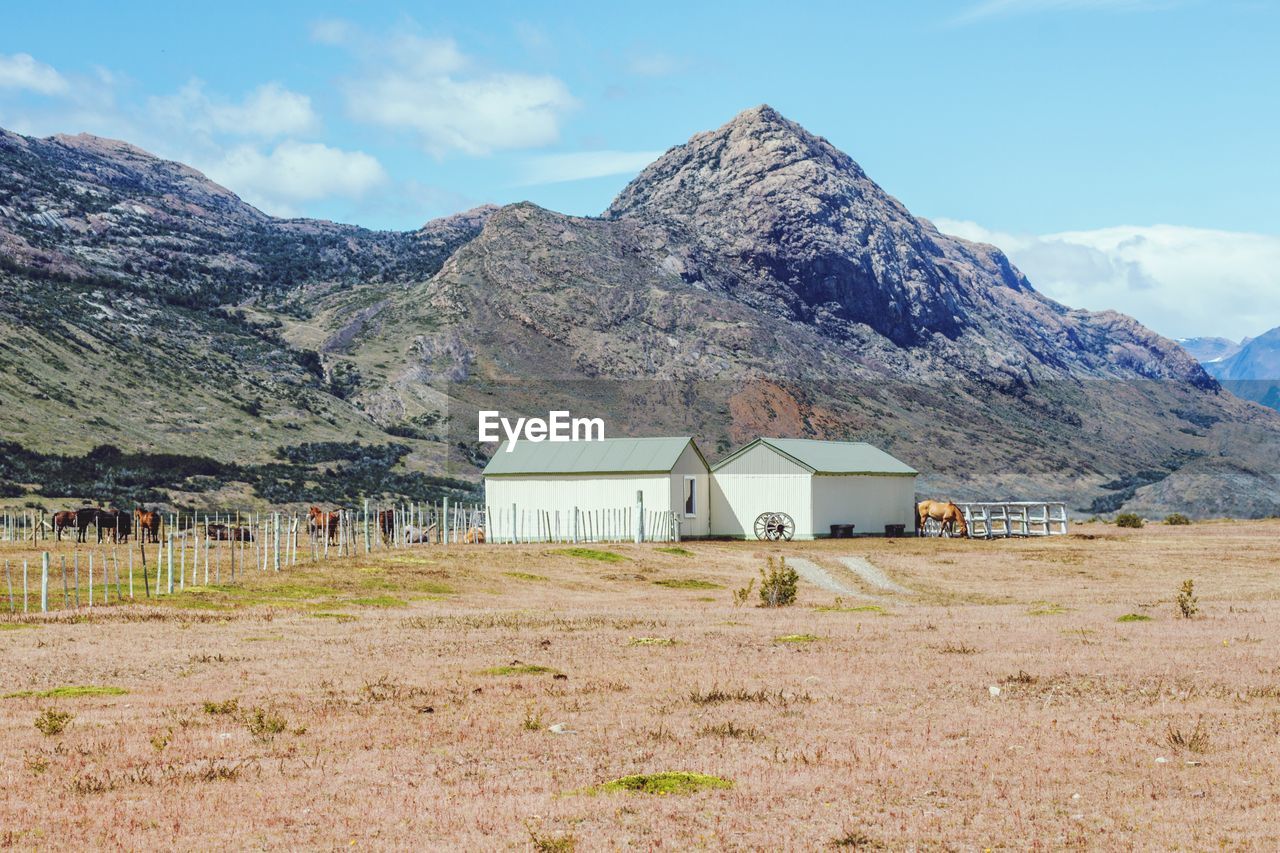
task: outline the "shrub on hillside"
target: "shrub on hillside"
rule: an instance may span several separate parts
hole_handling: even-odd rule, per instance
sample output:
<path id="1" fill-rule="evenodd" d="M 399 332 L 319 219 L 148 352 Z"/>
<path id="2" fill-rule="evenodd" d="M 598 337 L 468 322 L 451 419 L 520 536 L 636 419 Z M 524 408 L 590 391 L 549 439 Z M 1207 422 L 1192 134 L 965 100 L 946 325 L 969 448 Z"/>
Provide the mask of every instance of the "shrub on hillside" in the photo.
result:
<path id="1" fill-rule="evenodd" d="M 1126 528 L 1139 529 L 1143 527 L 1145 523 L 1141 516 L 1134 513 L 1121 513 L 1115 517 L 1115 523 L 1117 527 Z"/>
<path id="2" fill-rule="evenodd" d="M 1181 526 L 1190 525 L 1191 521 L 1189 517 L 1181 513 L 1173 513 L 1165 517 L 1164 524 L 1174 526 Z"/>

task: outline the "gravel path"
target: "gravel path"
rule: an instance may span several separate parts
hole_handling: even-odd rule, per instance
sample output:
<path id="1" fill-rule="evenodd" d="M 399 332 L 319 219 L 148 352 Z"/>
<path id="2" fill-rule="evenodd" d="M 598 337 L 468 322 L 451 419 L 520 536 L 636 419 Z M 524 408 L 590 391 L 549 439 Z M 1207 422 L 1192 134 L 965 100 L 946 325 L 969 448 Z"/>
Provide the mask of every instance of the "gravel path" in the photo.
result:
<path id="1" fill-rule="evenodd" d="M 898 594 L 911 594 L 913 591 L 893 581 L 880 569 L 863 557 L 855 556 L 837 558 L 841 563 L 856 574 L 864 582 L 879 589 Z"/>
<path id="2" fill-rule="evenodd" d="M 883 600 L 847 586 L 836 579 L 825 569 L 805 558 L 788 556 L 787 564 L 796 569 L 802 578 L 817 586 L 840 595 L 878 602 Z"/>

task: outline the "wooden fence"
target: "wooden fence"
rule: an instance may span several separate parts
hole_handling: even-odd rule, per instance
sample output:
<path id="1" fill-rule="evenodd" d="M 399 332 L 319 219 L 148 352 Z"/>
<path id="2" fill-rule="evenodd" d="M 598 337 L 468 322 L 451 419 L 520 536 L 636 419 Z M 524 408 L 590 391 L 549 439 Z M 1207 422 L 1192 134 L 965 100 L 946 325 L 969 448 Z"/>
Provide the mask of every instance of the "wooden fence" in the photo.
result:
<path id="1" fill-rule="evenodd" d="M 968 538 L 988 539 L 997 538 L 1068 535 L 1070 520 L 1065 502 L 1053 502 L 1033 501 L 1029 502 L 979 502 L 958 504 L 964 513 L 968 527 Z"/>

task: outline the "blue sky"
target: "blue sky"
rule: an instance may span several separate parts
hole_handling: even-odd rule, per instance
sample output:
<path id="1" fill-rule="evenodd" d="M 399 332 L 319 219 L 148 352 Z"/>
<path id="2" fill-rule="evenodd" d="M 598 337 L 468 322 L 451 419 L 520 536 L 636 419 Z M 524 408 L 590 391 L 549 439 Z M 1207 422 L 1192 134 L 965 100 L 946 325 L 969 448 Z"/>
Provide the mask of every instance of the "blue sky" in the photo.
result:
<path id="1" fill-rule="evenodd" d="M 1280 59 L 1280 9 L 1273 3 L 1223 0 L 956 0 L 949 2 L 644 3 L 405 3 L 260 2 L 189 11 L 161 3 L 68 3 L 7 9 L 0 33 L 0 126 L 30 134 L 87 131 L 120 138 L 196 166 L 271 213 L 327 217 L 374 227 L 403 228 L 479 203 L 527 200 L 573 214 L 597 214 L 634 173 L 657 153 L 764 101 L 847 151 L 888 191 L 948 231 L 1001 244 L 1042 290 L 1076 307 L 1125 309 L 1167 335 L 1253 335 L 1280 323 L 1280 257 Z M 1224 288 L 1239 298 L 1224 306 Z"/>

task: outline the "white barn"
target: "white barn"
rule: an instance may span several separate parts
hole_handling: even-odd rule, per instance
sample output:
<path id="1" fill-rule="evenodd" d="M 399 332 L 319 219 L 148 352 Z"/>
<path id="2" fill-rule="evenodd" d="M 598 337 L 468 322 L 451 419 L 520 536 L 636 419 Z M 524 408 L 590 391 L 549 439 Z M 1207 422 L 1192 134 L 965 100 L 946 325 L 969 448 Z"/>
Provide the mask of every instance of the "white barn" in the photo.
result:
<path id="1" fill-rule="evenodd" d="M 915 530 L 915 470 L 884 451 L 865 443 L 766 438 L 758 438 L 713 466 L 711 488 L 711 534 L 716 536 L 753 537 L 756 518 L 765 512 L 785 512 L 794 519 L 796 539 L 808 539 L 830 535 L 830 525 L 855 524 L 853 534 L 884 534 L 887 525 L 903 525 L 908 533 Z"/>
<path id="2" fill-rule="evenodd" d="M 509 519 L 513 504 L 522 516 L 527 511 L 536 511 L 560 518 L 561 534 L 570 532 L 575 508 L 581 513 L 635 509 L 637 491 L 642 493 L 646 515 L 652 512 L 672 512 L 679 523 L 681 537 L 707 536 L 710 532 L 709 465 L 691 437 L 661 437 L 657 438 L 615 438 L 596 441 L 551 442 L 517 442 L 509 453 L 505 442 L 495 452 L 483 471 L 486 507 L 489 511 L 490 536 L 500 543 L 511 535 Z"/>

